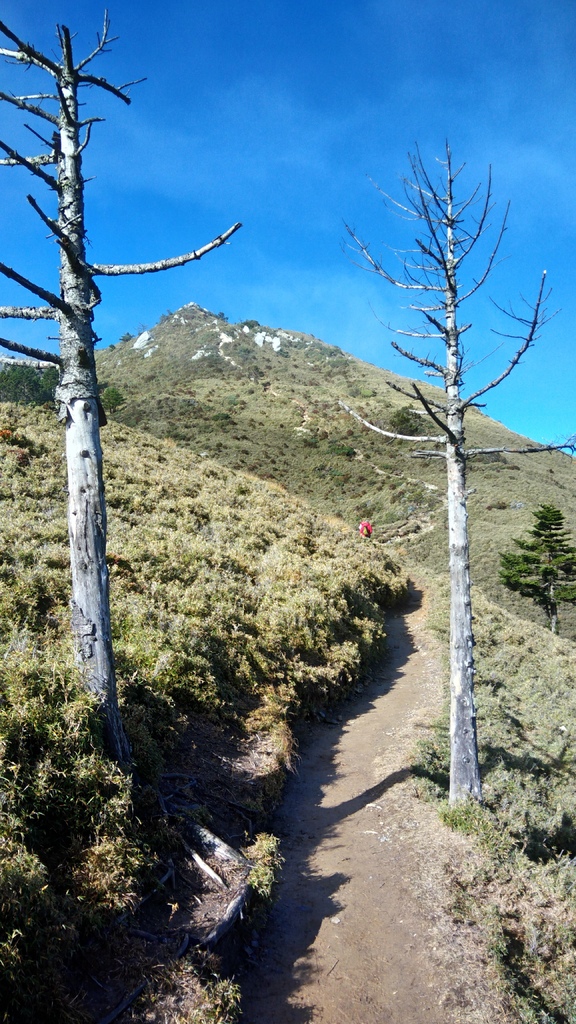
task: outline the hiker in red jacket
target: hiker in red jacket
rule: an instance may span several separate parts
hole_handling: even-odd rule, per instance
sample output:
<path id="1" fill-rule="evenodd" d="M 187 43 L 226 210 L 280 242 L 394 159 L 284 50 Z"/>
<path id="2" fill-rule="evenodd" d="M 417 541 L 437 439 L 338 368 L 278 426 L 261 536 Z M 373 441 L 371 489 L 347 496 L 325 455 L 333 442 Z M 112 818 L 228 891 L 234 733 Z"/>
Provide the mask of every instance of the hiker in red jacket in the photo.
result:
<path id="1" fill-rule="evenodd" d="M 371 537 L 373 530 L 371 523 L 367 520 L 363 520 L 359 526 L 359 532 L 362 537 L 369 538 Z"/>

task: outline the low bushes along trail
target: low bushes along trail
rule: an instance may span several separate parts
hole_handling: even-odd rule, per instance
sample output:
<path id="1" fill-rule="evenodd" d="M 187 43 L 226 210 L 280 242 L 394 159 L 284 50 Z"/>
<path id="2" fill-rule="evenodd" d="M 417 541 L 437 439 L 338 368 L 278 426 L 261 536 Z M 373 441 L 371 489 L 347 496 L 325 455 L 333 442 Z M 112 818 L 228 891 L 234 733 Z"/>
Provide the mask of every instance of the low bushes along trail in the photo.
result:
<path id="1" fill-rule="evenodd" d="M 284 864 L 277 900 L 265 930 L 254 942 L 252 962 L 242 978 L 243 1024 L 479 1024 L 508 1019 L 485 956 L 483 937 L 475 927 L 450 917 L 450 863 L 474 855 L 467 839 L 442 826 L 434 809 L 418 798 L 408 767 L 412 748 L 440 707 L 442 670 L 432 641 L 426 636 L 420 595 L 414 592 L 408 610 L 388 620 L 389 652 L 386 664 L 351 710 L 321 724 L 307 727 L 300 737 L 300 757 L 296 774 L 289 781 L 273 828 L 281 836 Z"/>

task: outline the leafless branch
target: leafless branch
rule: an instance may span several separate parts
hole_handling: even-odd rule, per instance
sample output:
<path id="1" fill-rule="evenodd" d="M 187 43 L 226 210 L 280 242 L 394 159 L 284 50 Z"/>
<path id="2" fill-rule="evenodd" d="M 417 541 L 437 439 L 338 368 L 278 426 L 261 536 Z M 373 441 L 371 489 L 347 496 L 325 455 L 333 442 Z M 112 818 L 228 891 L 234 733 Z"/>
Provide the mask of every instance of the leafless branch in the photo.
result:
<path id="1" fill-rule="evenodd" d="M 435 333 L 428 331 L 405 330 L 398 328 L 393 328 L 389 325 L 387 325 L 389 329 L 402 336 L 410 337 L 423 340 L 438 339 L 443 339 L 445 334 Z"/>
<path id="2" fill-rule="evenodd" d="M 42 157 L 29 159 L 23 156 L 0 140 L 0 149 L 7 153 L 9 160 L 15 162 L 11 165 L 17 164 L 23 166 L 36 176 L 40 178 L 52 189 L 57 191 L 59 186 L 57 181 L 53 176 L 48 174 L 41 169 L 40 164 L 45 162 Z"/>
<path id="3" fill-rule="evenodd" d="M 57 32 L 64 59 L 65 65 L 69 72 L 73 72 L 74 66 L 72 52 L 72 39 L 70 31 L 65 25 L 59 26 L 58 24 L 57 28 Z"/>
<path id="4" fill-rule="evenodd" d="M 409 350 L 405 350 L 395 342 L 393 340 L 390 345 L 403 356 L 415 362 L 422 367 L 426 367 L 432 369 L 442 377 L 444 377 L 445 369 L 434 361 L 419 356 Z M 423 338 L 428 338 L 432 337 L 431 335 L 419 334 L 414 333 L 412 336 Z M 399 331 L 396 333 L 405 334 L 409 332 Z"/>
<path id="5" fill-rule="evenodd" d="M 67 305 L 59 297 L 24 277 L 6 265 L 0 262 L 0 272 L 6 277 L 14 281 L 49 304 L 69 316 L 71 311 Z"/>
<path id="6" fill-rule="evenodd" d="M 21 97 L 14 96 L 4 92 L 0 92 L 0 100 L 4 100 L 22 110 L 45 119 L 54 125 L 58 126 L 58 120 L 57 116 L 35 105 L 28 103 Z"/>
<path id="7" fill-rule="evenodd" d="M 472 250 L 484 233 L 487 228 L 487 219 L 493 207 L 492 201 L 492 177 L 491 166 L 488 167 L 488 178 L 483 207 L 481 214 L 474 232 L 466 232 L 465 235 L 468 245 L 464 245 L 464 236 L 459 244 L 462 251 L 455 261 L 458 266 Z M 458 219 L 460 219 L 465 211 L 475 200 L 481 187 L 478 185 L 468 199 L 460 205 L 458 212 Z M 508 204 L 503 221 L 503 227 L 507 219 L 509 204 Z"/>
<path id="8" fill-rule="evenodd" d="M 457 445 L 457 439 L 448 426 L 438 417 L 433 409 L 431 404 L 424 396 L 415 383 L 413 383 L 413 389 L 416 396 L 428 414 L 436 424 L 446 435 L 453 445 Z"/>
<path id="9" fill-rule="evenodd" d="M 115 41 L 119 37 L 109 37 L 110 22 L 109 17 L 108 10 L 105 10 L 103 28 L 101 36 L 97 35 L 97 45 L 89 55 L 77 64 L 75 70 L 79 72 L 83 68 L 102 52 L 104 52 L 107 45 Z"/>
<path id="10" fill-rule="evenodd" d="M 425 195 L 420 185 L 416 184 L 416 188 L 420 195 L 421 213 L 421 219 L 425 222 L 427 226 L 437 251 L 437 255 L 434 262 L 446 273 L 446 263 L 444 249 L 442 242 L 438 234 L 438 227 L 431 216 L 429 202 L 426 202 Z M 431 198 L 437 203 L 437 196 L 435 191 Z M 431 250 L 428 250 L 430 256 L 432 254 Z M 439 222 L 443 224 L 443 220 Z"/>
<path id="11" fill-rule="evenodd" d="M 413 401 L 414 395 L 410 392 L 399 385 L 391 381 L 385 381 L 392 389 L 401 394 L 407 398 L 411 401 Z"/>
<path id="12" fill-rule="evenodd" d="M 421 304 L 410 304 L 407 308 L 414 311 L 422 313 L 425 315 L 429 312 L 435 312 L 444 310 L 445 307 L 443 302 L 433 305 L 428 305 L 424 306 Z M 444 330 L 443 325 L 438 321 L 431 320 L 431 322 L 436 324 L 440 330 Z"/>
<path id="13" fill-rule="evenodd" d="M 421 156 L 418 145 L 416 145 L 416 155 L 409 158 L 412 170 L 414 181 L 404 178 L 405 189 L 410 188 L 418 193 L 418 199 L 415 203 L 416 214 L 421 219 L 427 219 L 434 227 L 434 237 L 441 250 L 443 248 L 436 236 L 436 228 L 445 223 L 445 211 L 444 200 L 439 195 L 437 186 L 432 183 Z M 451 157 L 450 148 L 446 145 L 446 161 L 437 160 L 440 164 L 446 168 L 447 189 L 451 189 L 452 182 L 462 169 L 463 165 L 454 175 L 451 166 Z M 437 217 L 433 218 L 431 212 L 432 205 L 437 209 Z"/>
<path id="14" fill-rule="evenodd" d="M 472 360 L 462 366 L 462 374 L 465 375 L 471 370 L 476 368 L 494 355 L 502 348 L 502 343 L 477 360 Z"/>
<path id="15" fill-rule="evenodd" d="M 92 296 L 89 304 L 89 308 L 94 309 L 102 300 L 102 294 L 100 289 L 95 282 L 93 278 L 90 278 L 90 287 Z"/>
<path id="16" fill-rule="evenodd" d="M 394 390 L 403 395 L 412 401 L 414 398 L 414 393 L 403 388 L 399 385 L 391 381 L 387 380 L 386 383 Z M 430 399 L 428 399 L 428 404 L 440 412 L 446 413 L 446 406 Z"/>
<path id="17" fill-rule="evenodd" d="M 346 412 L 357 420 L 366 427 L 388 438 L 400 440 L 424 442 L 446 442 L 443 436 L 419 436 L 403 435 L 398 433 L 386 431 L 376 426 L 369 421 L 363 418 L 343 401 L 339 400 L 339 404 Z"/>
<path id="18" fill-rule="evenodd" d="M 92 116 L 77 123 L 79 128 L 85 127 L 95 123 L 105 123 L 105 118 L 97 116 Z"/>
<path id="19" fill-rule="evenodd" d="M 76 156 L 80 155 L 84 151 L 88 145 L 90 141 L 92 122 L 93 124 L 95 119 L 90 119 L 89 123 L 86 126 L 86 132 L 84 141 L 81 144 L 76 151 Z M 99 121 L 104 119 L 97 118 Z"/>
<path id="20" fill-rule="evenodd" d="M 70 262 L 80 275 L 89 272 L 87 267 L 75 254 L 69 238 L 66 234 L 60 227 L 57 221 L 45 214 L 32 195 L 28 195 L 26 199 L 44 223 L 55 237 L 58 244 L 65 252 Z"/>
<path id="21" fill-rule="evenodd" d="M 446 335 L 446 328 L 436 317 L 432 316 L 430 311 L 426 309 L 419 310 L 422 312 L 426 320 L 440 332 L 440 336 L 445 339 Z"/>
<path id="22" fill-rule="evenodd" d="M 150 263 L 121 265 L 115 264 L 110 265 L 94 264 L 89 267 L 90 272 L 96 275 L 116 276 L 120 275 L 153 273 L 180 266 L 192 261 L 201 259 L 204 255 L 224 244 L 242 225 L 238 222 L 222 234 L 202 248 L 180 256 Z"/>
<path id="23" fill-rule="evenodd" d="M 31 164 L 35 166 L 54 165 L 57 161 L 55 156 L 46 154 L 37 156 L 24 158 L 27 163 L 23 164 L 22 159 L 0 159 L 0 166 L 28 166 Z"/>
<path id="24" fill-rule="evenodd" d="M 389 273 L 384 267 L 381 261 L 376 260 L 371 254 L 367 244 L 363 243 L 348 225 L 345 225 L 346 230 L 358 247 L 355 251 L 351 245 L 349 247 L 364 259 L 364 263 L 357 263 L 361 268 L 377 274 L 395 286 L 403 289 L 417 291 L 438 291 L 437 287 L 433 285 L 425 283 L 412 281 L 401 281 Z M 368 263 L 368 268 L 363 264 Z"/>
<path id="25" fill-rule="evenodd" d="M 478 184 L 469 197 L 458 206 L 458 220 L 460 221 L 463 213 L 465 212 L 468 207 L 474 204 L 480 190 L 480 184 Z M 486 191 L 486 195 L 483 212 L 479 220 L 479 224 L 483 223 L 491 208 L 490 206 L 491 188 L 491 168 L 489 165 L 488 172 L 488 182 Z"/>
<path id="26" fill-rule="evenodd" d="M 411 458 L 440 458 L 445 460 L 448 454 L 444 451 L 439 451 L 431 449 L 430 450 L 418 451 L 414 451 L 409 453 Z"/>
<path id="27" fill-rule="evenodd" d="M 32 127 L 24 122 L 24 127 L 29 131 L 45 145 L 51 150 L 52 156 L 55 156 L 53 152 L 54 148 L 53 142 L 46 139 L 38 132 Z"/>
<path id="28" fill-rule="evenodd" d="M 412 206 L 405 206 L 382 189 L 373 179 L 369 177 L 371 183 L 383 198 L 386 206 L 390 204 L 400 210 L 408 216 L 404 217 L 400 216 L 404 220 L 412 222 L 418 219 L 415 211 Z"/>
<path id="29" fill-rule="evenodd" d="M 440 268 L 444 268 L 444 260 L 425 243 L 416 237 L 416 241 L 422 253 L 432 259 Z M 424 267 L 419 266 L 413 269 L 425 270 Z"/>
<path id="30" fill-rule="evenodd" d="M 0 319 L 16 319 L 37 320 L 41 319 L 56 320 L 58 317 L 56 310 L 51 307 L 2 306 L 0 309 Z"/>
<path id="31" fill-rule="evenodd" d="M 138 79 L 129 81 L 125 83 L 118 87 L 121 90 L 127 89 L 134 85 L 140 84 L 148 80 L 146 77 L 143 77 Z"/>
<path id="32" fill-rule="evenodd" d="M 58 76 L 60 72 L 60 67 L 40 52 L 35 50 L 31 45 L 22 41 L 0 20 L 0 32 L 18 46 L 18 51 L 0 50 L 0 54 L 10 57 L 21 63 L 33 64 L 47 71 L 54 76 Z"/>
<path id="33" fill-rule="evenodd" d="M 506 227 L 507 220 L 510 207 L 510 203 L 508 203 L 496 243 L 489 257 L 484 271 L 478 281 L 475 281 L 473 286 L 464 294 L 458 297 L 458 306 L 473 295 L 480 289 L 487 279 L 494 267 L 497 254 L 499 250 Z"/>
<path id="34" fill-rule="evenodd" d="M 53 94 L 43 93 L 27 95 L 17 97 L 23 101 L 40 100 L 46 100 L 57 101 L 58 99 L 57 95 Z"/>
<path id="35" fill-rule="evenodd" d="M 131 84 L 137 83 L 128 83 L 121 87 L 117 87 L 108 82 L 104 77 L 98 77 L 88 74 L 78 74 L 78 80 L 80 84 L 87 84 L 101 88 L 111 93 L 123 101 L 129 106 L 132 100 L 120 89 L 126 88 Z"/>
<path id="36" fill-rule="evenodd" d="M 464 403 L 465 408 L 477 399 L 500 384 L 512 371 L 519 362 L 522 356 L 532 344 L 539 328 L 547 319 L 543 310 L 544 292 L 544 287 L 546 280 L 546 271 L 543 271 L 538 296 L 534 306 L 531 320 L 524 319 L 508 311 L 502 310 L 518 322 L 523 323 L 528 327 L 528 332 L 525 336 L 523 343 L 516 352 L 505 370 L 496 378 L 467 398 Z"/>
<path id="37" fill-rule="evenodd" d="M 43 222 L 50 230 L 54 234 L 60 237 L 64 234 L 63 233 L 59 226 L 57 221 L 47 216 L 32 195 L 28 194 L 26 198 L 28 202 L 39 216 Z"/>
<path id="38" fill-rule="evenodd" d="M 13 351 L 31 358 L 44 362 L 49 362 L 61 366 L 62 362 L 61 358 L 57 355 L 43 350 L 34 348 L 2 338 L 0 338 L 0 347 L 9 351 Z"/>
<path id="39" fill-rule="evenodd" d="M 413 266 L 403 261 L 407 282 L 400 281 L 386 272 L 379 261 L 368 257 L 365 246 L 353 235 L 355 241 L 360 246 L 359 254 L 371 264 L 373 271 L 379 273 L 396 286 L 442 291 L 442 282 L 431 283 L 430 275 L 446 271 L 443 240 L 439 232 L 446 224 L 442 197 L 433 184 L 416 147 L 416 156 L 410 158 L 413 180 L 404 178 L 404 188 L 410 204 L 413 217 L 424 222 L 430 235 L 430 241 L 416 239 L 421 252 L 429 258 L 434 265 L 429 267 Z M 476 229 L 472 232 L 465 230 L 455 238 L 454 247 L 462 250 L 456 259 L 456 266 L 469 253 L 487 229 L 487 218 L 493 206 L 492 201 L 491 169 L 489 169 L 488 183 L 483 206 Z M 493 268 L 506 226 L 508 211 L 507 207 L 496 244 L 489 257 L 483 275 L 466 294 L 458 297 L 457 306 L 473 294 L 482 285 Z M 452 223 L 453 230 L 459 224 L 463 213 L 477 198 L 480 186 L 477 186 L 467 200 L 455 208 Z M 446 167 L 448 188 L 451 193 L 452 184 L 464 165 L 456 171 L 452 170 L 450 149 L 447 144 L 445 161 L 439 161 Z M 425 277 L 415 278 L 412 271 L 422 273 Z M 391 200 L 395 205 L 408 212 L 408 208 Z M 412 199 L 410 191 L 416 192 L 416 198 Z M 438 216 L 433 215 L 432 207 L 438 211 Z M 382 193 L 387 200 L 391 199 L 386 193 Z M 437 329 L 442 326 L 436 323 Z"/>
<path id="40" fill-rule="evenodd" d="M 563 443 L 543 445 L 532 445 L 515 448 L 507 447 L 497 447 L 478 449 L 467 449 L 466 454 L 467 458 L 479 455 L 485 455 L 498 453 L 519 454 L 525 454 L 556 451 L 567 450 L 573 454 L 576 450 L 576 434 Z"/>

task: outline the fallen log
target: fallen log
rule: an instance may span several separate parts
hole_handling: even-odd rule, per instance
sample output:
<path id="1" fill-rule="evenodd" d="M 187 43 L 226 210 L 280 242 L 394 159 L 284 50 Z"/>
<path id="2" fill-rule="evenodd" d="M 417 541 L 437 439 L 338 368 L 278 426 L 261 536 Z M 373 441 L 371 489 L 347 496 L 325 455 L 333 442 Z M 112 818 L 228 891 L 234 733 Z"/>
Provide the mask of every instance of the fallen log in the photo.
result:
<path id="1" fill-rule="evenodd" d="M 148 980 L 145 980 L 112 1011 L 98 1022 L 98 1024 L 112 1024 L 138 997 L 144 990 L 148 984 Z"/>
<path id="2" fill-rule="evenodd" d="M 227 883 L 202 859 L 198 853 L 183 840 L 182 841 L 184 846 L 188 854 L 202 871 L 213 881 L 224 888 L 228 888 Z"/>
<path id="3" fill-rule="evenodd" d="M 249 860 L 203 826 L 190 822 L 189 826 L 195 837 L 204 850 L 219 859 L 233 862 L 242 866 L 246 870 L 246 875 L 239 891 L 229 904 L 221 920 L 215 925 L 206 938 L 195 941 L 194 945 L 212 950 L 217 944 L 231 929 L 237 920 L 242 918 L 244 910 L 250 898 L 252 890 L 246 879 L 252 867 Z M 150 980 L 146 979 L 107 1015 L 99 1020 L 96 1024 L 112 1024 L 136 1000 L 149 984 Z M 203 860 L 195 851 L 184 842 L 185 848 L 198 866 L 222 885 L 227 885 Z M 137 910 L 174 874 L 174 864 L 159 881 L 158 888 L 149 893 L 138 905 Z M 181 944 L 175 955 L 175 960 L 181 958 L 188 949 L 191 939 L 190 933 L 185 933 Z M 141 937 L 162 942 L 162 938 L 133 928 L 133 932 Z M 117 924 L 121 923 L 128 917 L 130 912 L 126 912 L 118 919 Z"/>
<path id="4" fill-rule="evenodd" d="M 232 861 L 246 868 L 247 872 L 253 866 L 244 855 L 235 850 L 224 841 L 215 835 L 206 828 L 194 822 L 190 822 L 189 827 L 197 840 L 203 848 L 218 859 Z"/>
<path id="5" fill-rule="evenodd" d="M 202 942 L 201 945 L 207 947 L 210 951 L 216 945 L 233 926 L 238 918 L 242 918 L 244 909 L 248 903 L 251 893 L 251 887 L 246 881 L 242 886 L 239 892 L 230 903 L 223 917 Z"/>

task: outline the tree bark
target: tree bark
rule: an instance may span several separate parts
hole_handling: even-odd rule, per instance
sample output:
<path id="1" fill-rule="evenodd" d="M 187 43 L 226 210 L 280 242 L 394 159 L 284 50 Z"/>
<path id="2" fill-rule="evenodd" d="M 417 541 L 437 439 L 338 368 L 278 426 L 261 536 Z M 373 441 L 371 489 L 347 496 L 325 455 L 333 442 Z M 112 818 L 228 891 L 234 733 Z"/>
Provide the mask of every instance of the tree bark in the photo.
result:
<path id="1" fill-rule="evenodd" d="M 93 276 L 155 272 L 201 259 L 206 253 L 222 245 L 242 226 L 238 222 L 205 246 L 181 256 L 144 264 L 90 266 L 87 262 L 82 153 L 89 141 L 91 125 L 102 118 L 79 116 L 78 88 L 87 85 L 103 89 L 130 104 L 126 91 L 131 82 L 119 87 L 83 71 L 87 64 L 106 49 L 109 39 L 109 21 L 106 13 L 102 34 L 94 51 L 74 65 L 71 33 L 64 25 L 56 28 L 63 60 L 56 62 L 20 39 L 0 20 L 0 32 L 17 45 L 15 50 L 0 49 L 0 54 L 27 68 L 32 65 L 53 77 L 57 91 L 25 98 L 0 91 L 0 99 L 49 122 L 54 129 L 50 142 L 38 136 L 52 152 L 27 158 L 0 140 L 0 149 L 8 155 L 0 164 L 24 167 L 57 195 L 58 211 L 56 220 L 44 212 L 34 197 L 28 194 L 28 201 L 50 231 L 60 249 L 60 295 L 54 294 L 0 262 L 0 273 L 49 305 L 33 307 L 0 306 L 0 318 L 53 319 L 59 323 L 60 353 L 56 356 L 0 337 L 0 347 L 32 357 L 52 361 L 61 368 L 56 394 L 60 419 L 66 422 L 69 501 L 68 517 L 71 557 L 72 597 L 72 630 L 76 655 L 84 683 L 100 703 L 107 744 L 120 765 L 130 762 L 130 750 L 119 713 L 110 625 L 108 573 L 106 563 L 106 519 L 99 426 L 107 421 L 99 399 L 94 354 L 93 310 L 102 298 Z M 57 113 L 27 102 L 33 98 L 57 103 Z M 57 166 L 55 176 L 41 169 L 48 164 Z"/>
<path id="2" fill-rule="evenodd" d="M 556 600 L 554 584 L 552 582 L 549 587 L 549 592 L 548 611 L 550 622 L 550 628 L 552 633 L 556 635 L 558 634 L 558 609 Z"/>
<path id="3" fill-rule="evenodd" d="M 457 325 L 458 292 L 456 248 L 454 234 L 455 222 L 452 195 L 452 179 L 449 175 L 446 204 L 446 253 L 444 262 L 445 282 L 444 299 L 446 355 L 445 389 L 447 397 L 447 426 L 448 442 L 446 448 L 449 543 L 449 565 L 451 592 L 450 617 L 450 744 L 451 748 L 449 801 L 451 805 L 472 798 L 481 803 L 482 795 L 477 744 L 476 713 L 474 697 L 474 663 L 466 477 L 466 458 L 464 424 L 465 406 L 461 398 L 462 364 L 461 332 Z"/>
<path id="4" fill-rule="evenodd" d="M 130 747 L 124 731 L 118 706 L 109 609 L 109 582 L 106 561 L 106 519 L 100 435 L 101 416 L 94 356 L 95 337 L 92 325 L 94 298 L 91 279 L 85 267 L 85 232 L 82 164 L 79 131 L 77 86 L 68 31 L 63 28 L 64 44 L 63 49 L 64 65 L 60 81 L 60 105 L 58 159 L 58 226 L 65 243 L 61 246 L 60 289 L 66 312 L 59 311 L 61 374 L 56 396 L 60 404 L 60 417 L 65 420 L 69 494 L 68 521 L 70 542 L 72 595 L 72 630 L 77 662 L 85 685 L 96 697 L 100 706 L 107 745 L 120 765 L 130 761 Z"/>
<path id="5" fill-rule="evenodd" d="M 68 513 L 72 582 L 72 627 L 77 661 L 86 687 L 95 695 L 100 706 L 107 744 L 120 764 L 130 760 L 130 749 L 122 724 L 117 702 L 116 683 L 109 610 L 109 579 L 106 561 L 106 516 L 102 470 L 102 455 L 99 432 L 97 402 L 93 399 L 80 398 L 72 401 L 67 407 L 66 448 L 68 471 Z"/>
<path id="6" fill-rule="evenodd" d="M 465 459 L 457 447 L 449 444 L 447 448 L 448 505 L 449 556 L 451 591 L 450 620 L 450 683 L 451 693 L 450 716 L 450 742 L 451 748 L 449 801 L 452 805 L 470 797 L 480 802 L 482 798 L 477 746 L 476 713 L 474 697 L 474 663 L 468 538 Z"/>

